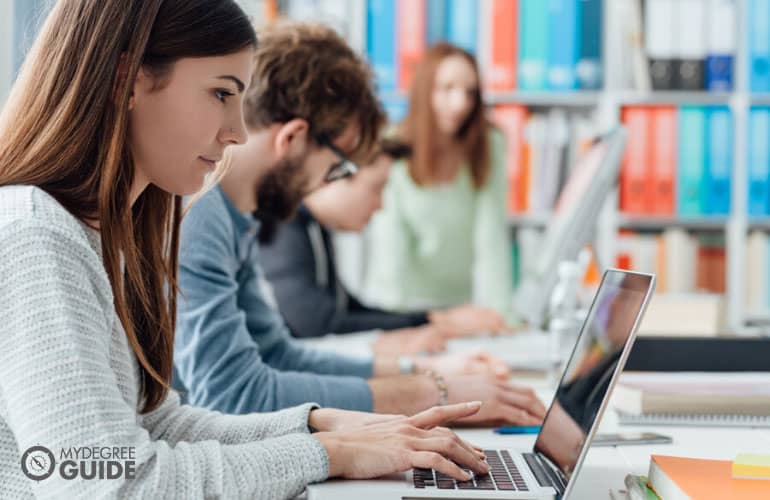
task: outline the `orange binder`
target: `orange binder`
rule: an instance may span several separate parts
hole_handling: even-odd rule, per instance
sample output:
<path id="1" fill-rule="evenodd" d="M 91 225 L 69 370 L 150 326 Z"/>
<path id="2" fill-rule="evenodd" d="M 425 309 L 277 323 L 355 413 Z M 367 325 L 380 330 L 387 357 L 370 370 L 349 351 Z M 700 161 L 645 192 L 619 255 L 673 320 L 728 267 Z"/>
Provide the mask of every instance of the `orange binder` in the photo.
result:
<path id="1" fill-rule="evenodd" d="M 264 18 L 270 22 L 275 20 L 278 18 L 279 12 L 278 4 L 278 0 L 267 0 L 263 6 L 263 12 Z"/>
<path id="2" fill-rule="evenodd" d="M 727 460 L 712 460 L 652 455 L 651 460 L 649 477 L 650 483 L 657 494 L 663 498 L 678 498 L 683 493 L 693 499 L 702 500 L 753 500 L 770 498 L 770 480 L 732 479 L 732 462 Z"/>
<path id="3" fill-rule="evenodd" d="M 650 151 L 650 164 L 653 188 L 651 212 L 657 215 L 675 215 L 675 191 L 677 143 L 676 133 L 677 129 L 676 118 L 676 109 L 672 107 L 658 107 L 649 109 L 651 113 L 649 136 L 651 140 Z"/>
<path id="4" fill-rule="evenodd" d="M 527 185 L 525 171 L 525 165 L 526 159 L 524 149 L 524 128 L 527 118 L 527 110 L 524 106 L 512 105 L 502 105 L 494 107 L 493 116 L 495 121 L 501 128 L 505 136 L 506 148 L 506 167 L 508 182 L 508 209 L 510 213 L 518 213 L 526 210 L 526 197 Z"/>
<path id="5" fill-rule="evenodd" d="M 516 89 L 516 67 L 517 53 L 518 0 L 491 0 L 492 4 L 490 25 L 491 29 L 491 45 L 489 66 L 489 74 L 486 79 L 490 90 L 502 91 Z"/>
<path id="6" fill-rule="evenodd" d="M 426 48 L 426 0 L 399 0 L 396 6 L 397 54 L 398 62 L 399 86 L 400 90 L 409 90 L 415 68 L 422 58 Z"/>
<path id="7" fill-rule="evenodd" d="M 643 107 L 626 107 L 622 114 L 623 122 L 629 130 L 628 140 L 620 176 L 620 210 L 626 214 L 639 215 L 649 214 L 652 210 L 652 185 L 648 167 L 649 161 L 649 151 L 650 111 Z"/>

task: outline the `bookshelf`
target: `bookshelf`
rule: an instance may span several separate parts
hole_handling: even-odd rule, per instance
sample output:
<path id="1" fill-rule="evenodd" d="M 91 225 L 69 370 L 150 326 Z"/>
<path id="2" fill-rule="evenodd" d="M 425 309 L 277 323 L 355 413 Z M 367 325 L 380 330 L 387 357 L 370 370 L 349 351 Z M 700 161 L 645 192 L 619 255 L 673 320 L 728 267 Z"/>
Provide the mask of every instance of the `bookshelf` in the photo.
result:
<path id="1" fill-rule="evenodd" d="M 594 91 L 556 92 L 536 91 L 522 91 L 496 92 L 485 92 L 484 98 L 485 104 L 489 106 L 514 103 L 531 107 L 554 107 L 577 108 L 595 108 L 599 103 L 602 96 L 602 92 Z M 379 95 L 383 101 L 405 100 L 409 98 L 405 91 L 381 91 Z"/>
<path id="2" fill-rule="evenodd" d="M 699 91 L 655 91 L 645 92 L 623 91 L 616 91 L 617 101 L 622 105 L 670 105 L 674 106 L 691 105 L 728 105 L 732 97 L 732 93 Z"/>
<path id="3" fill-rule="evenodd" d="M 751 230 L 770 231 L 770 216 L 751 217 L 747 214 L 748 194 L 748 117 L 751 106 L 770 106 L 770 92 L 751 92 L 749 81 L 749 0 L 735 0 L 735 51 L 732 90 L 727 92 L 695 91 L 647 91 L 633 90 L 613 71 L 617 67 L 629 65 L 617 48 L 617 27 L 608 22 L 624 8 L 625 15 L 634 10 L 631 6 L 636 1 L 641 14 L 641 0 L 603 0 L 601 36 L 603 83 L 597 91 L 529 91 L 517 90 L 486 93 L 485 98 L 487 105 L 518 104 L 536 111 L 558 108 L 571 112 L 590 113 L 598 128 L 606 130 L 620 123 L 623 106 L 722 106 L 730 109 L 733 129 L 730 212 L 726 216 L 671 217 L 631 216 L 620 212 L 618 190 L 610 195 L 597 222 L 596 253 L 604 256 L 604 262 L 616 255 L 620 229 L 644 232 L 661 232 L 671 228 L 679 228 L 685 231 L 719 233 L 724 235 L 726 252 L 726 282 L 727 328 L 737 335 L 762 335 L 770 333 L 770 328 L 757 328 L 756 323 L 770 323 L 770 307 L 763 313 L 748 312 L 746 304 L 746 267 L 747 235 Z M 358 24 L 358 28 L 345 28 L 340 32 L 356 34 L 351 44 L 359 50 L 364 50 L 366 34 L 365 0 L 345 0 L 351 5 L 349 21 Z M 519 231 L 543 230 L 551 219 L 550 213 L 516 213 L 509 216 L 509 225 L 514 238 Z M 406 99 L 402 91 L 382 92 L 383 99 Z M 318 0 L 311 3 L 317 6 L 325 2 Z"/>
<path id="4" fill-rule="evenodd" d="M 725 231 L 728 220 L 727 216 L 710 216 L 683 218 L 684 217 L 652 217 L 623 215 L 619 215 L 617 224 L 619 228 L 643 231 L 655 231 L 672 227 L 678 227 L 689 230 L 698 231 Z"/>
<path id="5" fill-rule="evenodd" d="M 765 231 L 770 231 L 770 218 L 750 218 L 748 221 L 748 229 L 751 230 L 755 229 Z"/>
<path id="6" fill-rule="evenodd" d="M 510 214 L 508 217 L 508 222 L 510 226 L 514 228 L 521 227 L 527 227 L 544 228 L 549 222 L 552 216 L 550 213 L 543 213 L 539 214 Z"/>
<path id="7" fill-rule="evenodd" d="M 753 93 L 748 95 L 749 100 L 751 105 L 756 106 L 770 106 L 770 93 Z"/>
<path id="8" fill-rule="evenodd" d="M 531 91 L 514 91 L 512 92 L 503 92 L 491 93 L 485 98 L 487 105 L 507 104 L 512 103 L 524 105 L 532 107 L 554 107 L 552 106 L 575 108 L 592 108 L 597 106 L 602 96 L 601 92 L 589 91 L 559 92 Z"/>

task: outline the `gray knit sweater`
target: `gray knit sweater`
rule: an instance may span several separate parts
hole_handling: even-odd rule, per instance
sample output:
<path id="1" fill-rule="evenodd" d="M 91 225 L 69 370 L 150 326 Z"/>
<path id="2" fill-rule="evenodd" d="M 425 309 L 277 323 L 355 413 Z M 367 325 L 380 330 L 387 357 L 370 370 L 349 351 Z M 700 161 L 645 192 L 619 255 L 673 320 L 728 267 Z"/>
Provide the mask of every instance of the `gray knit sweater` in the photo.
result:
<path id="1" fill-rule="evenodd" d="M 0 187 L 0 498 L 227 498 L 279 499 L 294 496 L 308 483 L 325 479 L 328 474 L 328 457 L 322 445 L 308 434 L 307 419 L 311 404 L 274 413 L 230 416 L 180 405 L 178 396 L 172 392 L 159 409 L 144 415 L 139 413 L 138 365 L 114 311 L 112 291 L 102 263 L 98 233 L 84 226 L 43 190 L 26 186 Z M 60 471 L 62 449 L 93 447 L 134 447 L 136 471 L 134 479 L 64 479 Z M 20 467 L 25 449 L 41 444 L 52 452 L 56 466 L 51 476 L 38 482 L 27 478 Z"/>

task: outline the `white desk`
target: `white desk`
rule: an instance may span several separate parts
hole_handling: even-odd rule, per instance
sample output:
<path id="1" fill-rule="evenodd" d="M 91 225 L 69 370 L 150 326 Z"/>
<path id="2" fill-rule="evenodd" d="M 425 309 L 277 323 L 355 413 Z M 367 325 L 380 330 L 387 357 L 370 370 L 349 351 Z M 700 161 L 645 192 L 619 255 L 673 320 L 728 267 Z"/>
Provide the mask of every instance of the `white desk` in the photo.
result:
<path id="1" fill-rule="evenodd" d="M 770 429 L 663 426 L 619 426 L 615 412 L 610 407 L 602 418 L 599 433 L 652 431 L 671 436 L 674 440 L 673 444 L 641 445 L 591 448 L 577 480 L 576 489 L 570 499 L 593 500 L 609 498 L 609 489 L 623 489 L 625 475 L 630 473 L 642 475 L 647 474 L 651 454 L 658 454 L 730 460 L 739 452 L 770 453 Z M 525 335 L 503 338 L 465 339 L 451 342 L 449 347 L 450 353 L 472 348 L 484 347 L 509 361 L 526 360 L 529 355 L 543 358 L 543 351 L 547 346 L 547 337 Z M 531 449 L 536 436 L 515 435 L 503 436 L 493 433 L 491 429 L 457 429 L 458 435 L 480 446 L 498 448 L 508 447 L 521 450 Z M 343 354 L 362 355 L 368 353 L 368 348 L 374 337 L 370 334 L 357 334 L 352 336 L 336 336 L 304 342 L 323 349 L 328 349 Z M 534 383 L 540 395 L 552 394 L 556 382 L 552 377 Z M 378 495 L 373 495 L 369 500 L 379 499 Z"/>
<path id="2" fill-rule="evenodd" d="M 543 368 L 553 364 L 553 351 L 551 341 L 547 334 L 540 332 L 530 332 L 513 335 L 492 337 L 487 336 L 456 339 L 448 342 L 447 347 L 447 353 L 460 353 L 475 350 L 486 350 L 500 357 L 513 366 Z M 301 343 L 318 349 L 331 351 L 340 354 L 354 356 L 371 356 L 371 347 L 380 333 L 374 332 L 339 335 L 329 335 L 321 338 L 305 339 L 300 340 Z"/>

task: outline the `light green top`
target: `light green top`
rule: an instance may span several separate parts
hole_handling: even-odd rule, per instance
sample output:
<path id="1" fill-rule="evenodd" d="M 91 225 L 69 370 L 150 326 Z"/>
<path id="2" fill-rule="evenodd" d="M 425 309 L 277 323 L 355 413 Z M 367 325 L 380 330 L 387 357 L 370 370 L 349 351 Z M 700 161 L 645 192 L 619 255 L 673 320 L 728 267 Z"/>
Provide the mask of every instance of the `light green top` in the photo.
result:
<path id="1" fill-rule="evenodd" d="M 512 283 L 510 238 L 506 217 L 507 182 L 506 178 L 504 137 L 497 129 L 489 133 L 491 169 L 487 183 L 479 191 L 474 188 L 469 164 L 463 164 L 454 180 L 440 185 L 420 186 L 413 181 L 404 162 L 394 163 L 383 197 L 383 209 L 376 214 L 371 223 L 365 284 L 367 295 L 384 307 L 399 310 L 450 306 L 471 302 L 492 307 L 511 319 Z"/>

